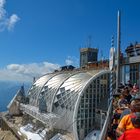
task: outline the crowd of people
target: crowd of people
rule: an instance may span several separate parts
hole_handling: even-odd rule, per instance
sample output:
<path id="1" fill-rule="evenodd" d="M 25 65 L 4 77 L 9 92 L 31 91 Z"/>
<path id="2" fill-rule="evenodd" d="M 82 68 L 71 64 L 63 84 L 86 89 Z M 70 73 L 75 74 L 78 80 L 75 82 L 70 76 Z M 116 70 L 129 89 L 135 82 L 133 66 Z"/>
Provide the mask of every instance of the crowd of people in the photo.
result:
<path id="1" fill-rule="evenodd" d="M 122 85 L 124 84 L 120 84 L 118 89 L 116 93 L 113 96 L 113 118 L 112 116 L 111 124 L 108 131 L 108 140 L 140 140 L 140 96 L 139 87 L 135 84 L 133 85 L 129 83 L 129 84 Z"/>

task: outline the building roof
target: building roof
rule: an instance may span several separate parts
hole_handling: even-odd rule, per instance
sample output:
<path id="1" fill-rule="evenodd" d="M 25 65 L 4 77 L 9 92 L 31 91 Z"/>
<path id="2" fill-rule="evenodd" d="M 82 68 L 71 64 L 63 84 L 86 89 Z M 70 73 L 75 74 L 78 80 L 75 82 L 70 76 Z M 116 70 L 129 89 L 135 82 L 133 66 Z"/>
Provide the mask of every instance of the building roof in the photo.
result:
<path id="1" fill-rule="evenodd" d="M 29 104 L 26 105 L 22 104 L 21 109 L 22 110 L 31 116 L 34 117 L 42 122 L 46 124 L 46 126 L 50 126 L 50 130 L 52 127 L 54 128 L 68 131 L 77 136 L 76 124 L 79 105 L 81 104 L 81 100 L 83 96 L 87 91 L 87 90 L 93 82 L 94 81 L 96 85 L 97 84 L 94 80 L 98 78 L 102 75 L 111 73 L 110 72 L 110 70 L 102 69 L 104 70 L 83 70 L 75 71 L 77 70 L 69 71 L 64 71 L 47 74 L 39 78 L 32 86 L 29 91 Z M 46 111 L 48 112 L 43 112 L 39 111 L 40 107 L 40 98 L 44 98 L 46 102 Z M 106 86 L 108 82 L 107 80 L 108 78 L 102 80 L 101 81 L 100 79 L 98 84 L 104 84 L 104 82 Z"/>
<path id="2" fill-rule="evenodd" d="M 28 94 L 29 94 L 30 104 L 37 107 L 39 106 L 39 99 L 43 94 L 46 99 L 47 109 L 47 111 L 51 112 L 53 111 L 58 113 L 57 110 L 57 108 L 74 109 L 75 102 L 80 95 L 84 87 L 92 77 L 101 72 L 103 72 L 103 70 L 91 70 L 89 71 L 70 71 L 62 72 L 47 74 L 39 78 L 32 86 Z"/>
<path id="3" fill-rule="evenodd" d="M 89 51 L 94 52 L 98 52 L 98 49 L 96 48 L 82 48 L 81 47 L 80 52 L 85 52 Z"/>

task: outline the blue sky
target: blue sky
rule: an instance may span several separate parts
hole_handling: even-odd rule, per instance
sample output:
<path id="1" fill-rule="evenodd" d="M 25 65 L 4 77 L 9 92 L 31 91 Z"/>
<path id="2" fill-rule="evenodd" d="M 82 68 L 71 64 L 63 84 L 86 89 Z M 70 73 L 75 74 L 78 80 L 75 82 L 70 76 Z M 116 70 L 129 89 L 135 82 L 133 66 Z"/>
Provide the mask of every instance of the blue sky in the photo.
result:
<path id="1" fill-rule="evenodd" d="M 122 20 L 121 27 L 122 25 L 121 36 L 121 46 L 123 51 L 130 43 L 130 42 L 134 43 L 136 41 L 140 42 L 140 36 L 139 38 L 140 29 L 139 24 L 140 26 L 140 10 L 139 6 L 140 4 L 139 0 L 0 0 L 0 76 L 0 80 L 30 80 L 32 76 L 37 76 L 44 73 L 49 72 L 56 68 L 63 65 L 70 64 L 78 66 L 79 62 L 79 47 L 85 47 L 88 39 L 88 35 L 92 37 L 92 47 L 99 48 L 99 58 L 100 58 L 102 50 L 104 58 L 108 58 L 109 54 L 109 50 L 111 45 L 111 36 L 114 35 L 116 40 L 117 22 L 117 12 L 120 8 L 122 16 Z"/>

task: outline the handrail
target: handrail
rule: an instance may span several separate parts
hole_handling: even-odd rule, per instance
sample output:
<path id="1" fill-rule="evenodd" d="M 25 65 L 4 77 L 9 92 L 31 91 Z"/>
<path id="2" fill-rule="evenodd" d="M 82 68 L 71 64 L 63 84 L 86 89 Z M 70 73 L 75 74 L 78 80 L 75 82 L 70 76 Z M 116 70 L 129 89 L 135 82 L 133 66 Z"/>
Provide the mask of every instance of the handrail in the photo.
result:
<path id="1" fill-rule="evenodd" d="M 107 116 L 105 121 L 101 132 L 99 136 L 99 140 L 105 140 L 108 128 L 108 126 L 109 126 L 112 115 L 112 109 L 113 107 L 112 102 L 114 101 L 111 100 L 107 113 Z"/>

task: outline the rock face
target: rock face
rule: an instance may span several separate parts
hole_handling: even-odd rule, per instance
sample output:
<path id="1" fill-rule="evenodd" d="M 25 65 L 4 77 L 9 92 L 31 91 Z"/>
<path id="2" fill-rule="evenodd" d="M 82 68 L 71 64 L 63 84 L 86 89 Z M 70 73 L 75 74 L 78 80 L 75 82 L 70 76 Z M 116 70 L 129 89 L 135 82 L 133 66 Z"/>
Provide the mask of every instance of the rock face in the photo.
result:
<path id="1" fill-rule="evenodd" d="M 0 140 L 19 140 L 9 131 L 4 131 L 0 130 Z"/>

